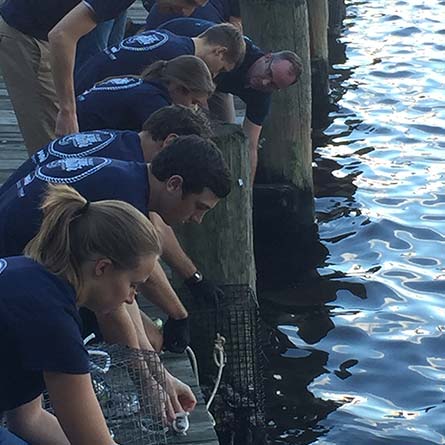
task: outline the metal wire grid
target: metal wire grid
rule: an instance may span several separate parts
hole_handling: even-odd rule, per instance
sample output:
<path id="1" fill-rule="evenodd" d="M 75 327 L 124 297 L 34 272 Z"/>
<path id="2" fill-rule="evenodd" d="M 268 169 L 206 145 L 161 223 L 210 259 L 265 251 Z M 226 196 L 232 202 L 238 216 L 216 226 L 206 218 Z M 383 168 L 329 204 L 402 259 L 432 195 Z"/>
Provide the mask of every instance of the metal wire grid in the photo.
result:
<path id="1" fill-rule="evenodd" d="M 121 445 L 160 445 L 167 444 L 167 440 L 164 421 L 165 388 L 165 374 L 158 355 L 154 352 L 137 350 L 118 345 L 99 344 L 88 348 L 90 356 L 90 369 L 94 389 L 113 439 Z M 51 406 L 46 395 L 44 401 L 45 409 L 51 410 Z"/>
<path id="2" fill-rule="evenodd" d="M 221 385 L 214 402 L 212 411 L 215 415 L 218 430 L 231 429 L 242 433 L 241 437 L 246 437 L 246 431 L 265 427 L 265 405 L 263 356 L 264 334 L 253 290 L 247 285 L 227 285 L 221 287 L 225 295 L 223 300 L 213 305 L 206 305 L 193 299 L 188 293 L 183 295 L 190 313 L 191 323 L 192 346 L 198 357 L 201 380 L 211 391 L 217 370 L 212 360 L 213 346 L 217 332 L 226 338 L 225 349 L 227 361 L 223 374 Z M 204 395 L 208 392 L 204 385 L 203 389 Z M 249 443 L 240 441 L 243 445 Z"/>

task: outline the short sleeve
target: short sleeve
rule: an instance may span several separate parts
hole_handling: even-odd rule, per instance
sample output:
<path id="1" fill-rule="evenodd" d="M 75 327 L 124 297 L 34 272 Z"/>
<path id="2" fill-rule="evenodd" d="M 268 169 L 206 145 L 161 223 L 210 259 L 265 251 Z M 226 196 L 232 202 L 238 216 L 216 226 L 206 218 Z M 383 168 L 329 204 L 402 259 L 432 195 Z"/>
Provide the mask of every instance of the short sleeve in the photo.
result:
<path id="1" fill-rule="evenodd" d="M 83 344 L 79 324 L 68 311 L 59 309 L 34 319 L 26 316 L 20 329 L 19 346 L 24 368 L 33 371 L 48 371 L 72 374 L 85 374 L 89 372 L 89 365 L 88 354 Z"/>
<path id="2" fill-rule="evenodd" d="M 116 18 L 120 14 L 133 4 L 135 0 L 84 0 L 84 4 L 88 7 L 94 12 L 97 23 L 105 21 Z"/>
<path id="3" fill-rule="evenodd" d="M 265 93 L 261 92 L 251 89 L 242 89 L 239 95 L 240 99 L 246 103 L 246 117 L 253 123 L 261 126 L 269 113 L 270 109 L 271 101 L 271 93 Z"/>

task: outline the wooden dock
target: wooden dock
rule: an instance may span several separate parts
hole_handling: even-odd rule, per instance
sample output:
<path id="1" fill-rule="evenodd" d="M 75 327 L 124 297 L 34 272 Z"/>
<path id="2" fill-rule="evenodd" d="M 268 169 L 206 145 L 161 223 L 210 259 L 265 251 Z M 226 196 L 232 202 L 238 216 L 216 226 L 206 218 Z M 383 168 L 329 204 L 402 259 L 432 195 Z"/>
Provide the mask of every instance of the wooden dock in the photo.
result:
<path id="1" fill-rule="evenodd" d="M 175 354 L 167 353 L 162 355 L 162 360 L 165 365 L 174 376 L 191 386 L 198 400 L 198 405 L 189 417 L 190 427 L 187 436 L 177 435 L 169 435 L 169 444 L 214 445 L 219 445 L 216 433 L 212 425 L 210 417 L 206 409 L 201 390 L 197 385 L 187 354 Z M 14 112 L 4 84 L 3 79 L 0 74 L 0 185 L 6 180 L 11 173 L 27 159 L 27 154 Z M 131 8 L 130 16 L 137 24 L 146 16 L 140 2 L 136 2 L 135 6 Z M 160 314 L 154 309 L 148 305 L 143 307 L 151 316 Z"/>

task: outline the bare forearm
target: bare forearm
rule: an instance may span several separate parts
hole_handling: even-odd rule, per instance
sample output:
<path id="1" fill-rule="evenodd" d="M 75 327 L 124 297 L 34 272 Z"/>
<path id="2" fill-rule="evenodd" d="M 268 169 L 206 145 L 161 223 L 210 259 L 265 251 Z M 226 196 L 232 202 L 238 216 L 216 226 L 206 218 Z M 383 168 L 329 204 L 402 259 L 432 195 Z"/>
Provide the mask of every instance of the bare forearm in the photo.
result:
<path id="1" fill-rule="evenodd" d="M 44 377 L 49 396 L 55 411 L 57 418 L 71 445 L 82 445 L 86 444 L 105 445 L 115 444 L 111 437 L 98 401 L 93 389 L 90 374 L 64 374 L 60 373 L 44 372 Z"/>
<path id="2" fill-rule="evenodd" d="M 43 410 L 41 407 L 40 397 L 26 404 L 17 409 L 7 413 L 8 429 L 12 432 L 30 443 L 50 445 L 69 445 L 69 442 L 60 425 L 56 417 L 48 412 Z"/>
<path id="3" fill-rule="evenodd" d="M 163 337 L 162 333 L 158 327 L 148 315 L 141 311 L 140 310 L 140 315 L 146 335 L 154 349 L 158 352 L 162 351 L 163 343 Z"/>
<path id="4" fill-rule="evenodd" d="M 139 339 L 136 329 L 136 327 L 125 305 L 121 305 L 117 310 L 105 315 L 97 315 L 97 319 L 103 336 L 105 341 L 112 344 L 119 344 L 138 349 L 140 348 Z"/>
<path id="5" fill-rule="evenodd" d="M 50 32 L 48 36 L 53 77 L 60 108 L 57 118 L 55 132 L 59 136 L 79 131 L 76 113 L 76 106 L 73 76 L 77 43 L 79 39 L 93 29 L 96 25 L 94 14 L 86 4 L 81 2 L 69 12 Z"/>
<path id="6" fill-rule="evenodd" d="M 72 114 L 76 114 L 76 103 L 75 98 L 73 76 L 76 47 L 77 42 L 72 39 L 63 31 L 55 29 L 49 33 L 50 59 L 55 87 L 59 103 L 59 107 L 62 112 Z"/>
<path id="7" fill-rule="evenodd" d="M 163 221 L 157 214 L 152 212 L 150 215 L 150 219 L 157 229 L 162 245 L 162 258 L 178 275 L 184 279 L 191 277 L 197 270 L 197 268 L 192 261 L 186 254 L 182 248 L 172 228 L 163 222 Z"/>
<path id="8" fill-rule="evenodd" d="M 127 304 L 125 307 L 130 316 L 135 327 L 138 339 L 139 344 L 139 348 L 144 350 L 153 351 L 154 349 L 149 338 L 146 333 L 143 321 L 141 317 L 141 312 L 139 307 L 136 301 L 131 304 Z"/>
<path id="9" fill-rule="evenodd" d="M 251 184 L 253 184 L 257 167 L 258 159 L 258 146 L 260 134 L 261 134 L 262 126 L 253 123 L 246 117 L 243 124 L 243 128 L 245 133 L 248 138 L 248 144 L 250 156 L 251 172 Z"/>
<path id="10" fill-rule="evenodd" d="M 157 263 L 153 272 L 149 280 L 139 287 L 142 294 L 169 316 L 174 319 L 181 319 L 186 318 L 188 314 L 184 306 L 170 284 L 163 270 L 159 263 Z"/>

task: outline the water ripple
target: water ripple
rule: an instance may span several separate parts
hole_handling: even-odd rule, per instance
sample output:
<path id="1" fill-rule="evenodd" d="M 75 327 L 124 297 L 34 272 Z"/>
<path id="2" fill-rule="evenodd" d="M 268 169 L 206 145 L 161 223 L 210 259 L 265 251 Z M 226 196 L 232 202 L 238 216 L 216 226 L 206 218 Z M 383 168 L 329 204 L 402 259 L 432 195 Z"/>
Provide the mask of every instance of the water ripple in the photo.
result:
<path id="1" fill-rule="evenodd" d="M 311 278 L 304 277 L 291 309 L 284 307 L 282 298 L 277 298 L 268 315 L 270 324 L 278 326 L 279 354 L 273 359 L 277 378 L 270 386 L 277 398 L 270 410 L 273 443 L 340 445 L 345 443 L 407 445 L 445 444 L 445 311 L 443 301 L 445 291 L 445 65 L 443 61 L 445 2 L 365 0 L 349 0 L 344 32 L 339 42 L 347 47 L 341 63 L 334 63 L 331 78 L 335 105 L 321 143 L 315 152 L 316 209 L 320 241 L 327 252 Z M 303 297 L 312 304 L 297 305 Z"/>

